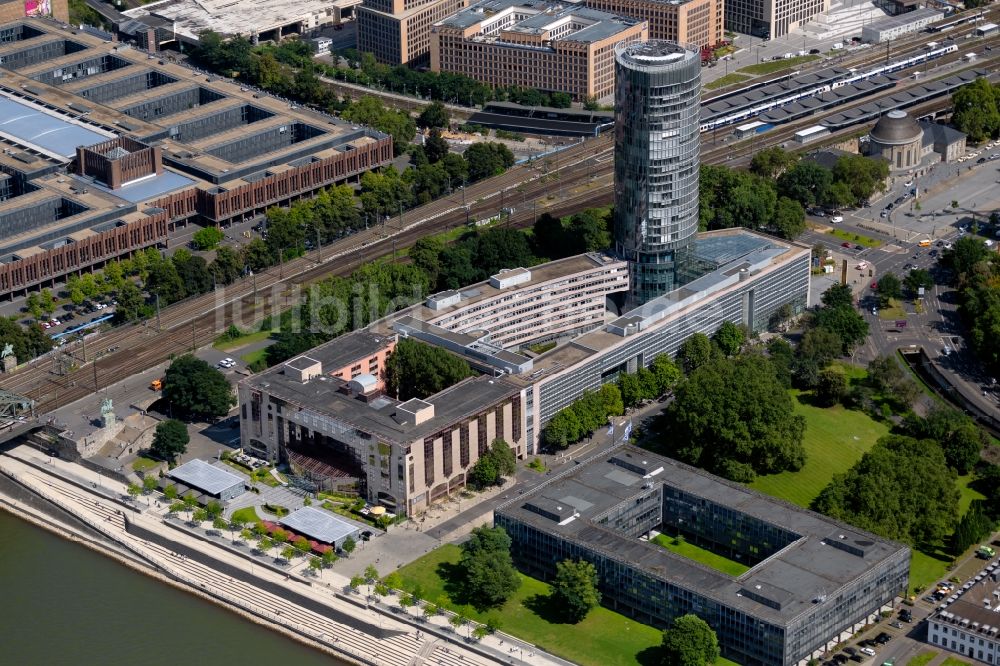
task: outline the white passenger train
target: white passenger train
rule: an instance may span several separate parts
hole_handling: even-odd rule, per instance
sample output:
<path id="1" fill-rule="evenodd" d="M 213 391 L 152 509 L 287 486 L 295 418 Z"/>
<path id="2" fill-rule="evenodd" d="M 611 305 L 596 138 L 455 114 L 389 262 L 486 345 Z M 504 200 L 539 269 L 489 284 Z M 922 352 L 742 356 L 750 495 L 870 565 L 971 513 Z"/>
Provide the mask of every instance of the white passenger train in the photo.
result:
<path id="1" fill-rule="evenodd" d="M 700 126 L 701 133 L 754 118 L 760 114 L 805 98 L 812 97 L 840 87 L 909 68 L 944 56 L 958 51 L 958 45 L 950 44 L 921 52 L 912 56 L 860 72 L 854 69 L 849 70 L 831 81 L 829 80 L 820 85 L 810 86 L 736 110 L 728 110 L 722 115 L 707 118 Z"/>

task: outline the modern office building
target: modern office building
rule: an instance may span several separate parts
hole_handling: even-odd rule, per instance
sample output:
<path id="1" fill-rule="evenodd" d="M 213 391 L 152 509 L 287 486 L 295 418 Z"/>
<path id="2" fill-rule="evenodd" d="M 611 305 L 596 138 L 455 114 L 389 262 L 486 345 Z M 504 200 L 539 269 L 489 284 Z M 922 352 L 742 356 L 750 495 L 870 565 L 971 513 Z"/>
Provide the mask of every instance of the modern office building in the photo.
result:
<path id="1" fill-rule="evenodd" d="M 431 29 L 434 24 L 454 14 L 468 5 L 470 0 L 365 0 L 357 9 L 357 47 L 359 51 L 372 53 L 379 62 L 394 65 L 404 64 L 426 66 L 430 60 Z"/>
<path id="2" fill-rule="evenodd" d="M 645 41 L 648 37 L 645 21 L 636 18 L 624 17 L 573 4 L 563 4 L 550 0 L 483 0 L 433 25 L 430 38 L 430 65 L 432 71 L 458 73 L 477 79 L 494 87 L 515 86 L 570 94 L 577 100 L 608 97 L 614 93 L 615 62 L 614 46 Z"/>
<path id="3" fill-rule="evenodd" d="M 927 642 L 933 646 L 945 649 L 985 664 L 1000 664 L 1000 562 L 993 560 L 951 596 L 946 598 L 928 618 Z"/>
<path id="4" fill-rule="evenodd" d="M 223 224 L 263 214 L 270 206 L 285 205 L 331 184 L 349 180 L 392 160 L 392 142 L 389 136 L 318 113 L 289 107 L 288 103 L 241 87 L 238 82 L 206 75 L 100 36 L 32 17 L 0 26 L 0 296 L 9 297 L 151 246 L 166 245 L 170 229 L 193 220 L 205 224 Z"/>
<path id="5" fill-rule="evenodd" d="M 631 288 L 628 301 L 637 305 L 673 290 L 678 284 L 678 271 L 683 269 L 687 250 L 697 231 L 699 222 L 698 199 L 700 148 L 700 57 L 698 49 L 667 41 L 651 41 L 616 47 L 616 90 L 614 231 L 615 251 L 630 262 Z"/>
<path id="6" fill-rule="evenodd" d="M 746 666 L 787 666 L 808 661 L 878 618 L 907 589 L 910 548 L 764 495 L 645 450 L 624 446 L 596 455 L 495 509 L 495 523 L 509 533 L 516 565 L 530 575 L 551 580 L 558 562 L 568 558 L 588 560 L 597 568 L 603 605 L 650 625 L 664 627 L 681 614 L 694 613 L 706 621 L 716 632 L 724 656 Z M 684 557 L 648 540 L 657 533 L 682 538 L 750 568 L 736 577 Z"/>
<path id="7" fill-rule="evenodd" d="M 830 0 L 725 0 L 725 29 L 762 38 L 773 38 L 785 36 L 793 29 L 809 21 L 818 15 L 829 10 Z"/>
<path id="8" fill-rule="evenodd" d="M 636 17 L 646 21 L 648 25 L 649 39 L 674 41 L 703 48 L 715 46 L 725 40 L 724 25 L 724 5 L 726 0 L 584 0 L 588 7 L 615 14 Z"/>

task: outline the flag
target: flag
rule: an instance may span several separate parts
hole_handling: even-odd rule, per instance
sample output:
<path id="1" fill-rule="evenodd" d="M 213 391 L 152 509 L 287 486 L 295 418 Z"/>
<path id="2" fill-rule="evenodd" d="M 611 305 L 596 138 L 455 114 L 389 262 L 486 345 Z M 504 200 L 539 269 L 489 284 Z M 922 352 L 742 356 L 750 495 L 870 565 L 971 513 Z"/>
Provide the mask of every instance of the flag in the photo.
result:
<path id="1" fill-rule="evenodd" d="M 623 436 L 623 441 L 628 441 L 630 437 L 632 430 L 632 422 L 630 421 L 626 427 Z"/>
<path id="2" fill-rule="evenodd" d="M 613 420 L 609 425 L 609 430 L 608 428 L 607 435 L 609 436 L 613 436 L 614 432 L 614 425 Z"/>

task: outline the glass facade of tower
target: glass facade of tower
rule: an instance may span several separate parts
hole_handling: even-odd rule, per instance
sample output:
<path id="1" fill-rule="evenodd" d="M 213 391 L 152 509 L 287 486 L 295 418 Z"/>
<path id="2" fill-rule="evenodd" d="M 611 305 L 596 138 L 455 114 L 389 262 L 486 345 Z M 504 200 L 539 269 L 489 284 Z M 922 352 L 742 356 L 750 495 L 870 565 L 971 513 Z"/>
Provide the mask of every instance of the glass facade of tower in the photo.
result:
<path id="1" fill-rule="evenodd" d="M 700 145 L 699 121 L 700 107 L 700 57 L 697 49 L 670 41 L 651 41 L 620 46 L 616 50 L 616 113 L 614 233 L 617 252 L 630 262 L 631 284 L 629 299 L 632 305 L 643 303 L 678 287 L 678 269 L 683 265 L 688 246 L 698 230 L 698 192 Z"/>

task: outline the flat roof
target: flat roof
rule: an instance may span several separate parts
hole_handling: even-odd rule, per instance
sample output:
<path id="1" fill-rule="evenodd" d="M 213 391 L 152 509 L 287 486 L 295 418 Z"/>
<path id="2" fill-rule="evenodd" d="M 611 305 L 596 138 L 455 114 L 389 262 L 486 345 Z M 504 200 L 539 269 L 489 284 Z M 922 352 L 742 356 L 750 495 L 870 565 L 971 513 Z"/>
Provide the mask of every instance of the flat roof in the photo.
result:
<path id="1" fill-rule="evenodd" d="M 360 4 L 361 0 L 299 0 L 293 4 L 280 0 L 164 0 L 123 12 L 124 16 L 141 21 L 149 16 L 172 23 L 175 32 L 196 41 L 202 31 L 211 30 L 227 35 L 260 33 L 297 22 L 311 16 L 326 16 L 332 7 L 345 8 Z"/>
<path id="2" fill-rule="evenodd" d="M 173 191 L 187 188 L 194 185 L 196 181 L 183 175 L 165 168 L 162 173 L 130 182 L 117 189 L 112 189 L 93 179 L 76 177 L 83 182 L 86 182 L 88 187 L 94 187 L 111 195 L 133 203 L 139 203 L 150 199 L 154 199 Z"/>
<path id="3" fill-rule="evenodd" d="M 737 608 L 782 626 L 815 606 L 815 598 L 831 595 L 876 565 L 909 548 L 717 477 L 679 462 L 636 447 L 626 446 L 598 455 L 495 509 L 497 513 L 626 563 L 653 576 L 697 592 L 733 608 Z M 598 522 L 608 512 L 642 494 L 672 487 L 791 532 L 792 542 L 736 578 L 647 542 L 626 536 Z M 754 594 L 775 603 L 779 608 L 749 598 Z"/>
<path id="4" fill-rule="evenodd" d="M 942 18 L 945 14 L 936 10 L 925 8 L 919 8 L 912 11 L 905 13 L 880 19 L 866 25 L 864 29 L 870 31 L 883 31 L 906 26 L 916 22 L 925 21 L 929 19 Z"/>
<path id="5" fill-rule="evenodd" d="M 353 534 L 357 534 L 360 530 L 357 526 L 339 518 L 327 511 L 311 507 L 302 507 L 279 519 L 279 523 L 302 535 L 324 543 L 331 544 L 338 542 Z"/>
<path id="6" fill-rule="evenodd" d="M 51 156 L 69 159 L 75 157 L 77 147 L 90 145 L 104 141 L 115 135 L 111 133 L 95 127 L 88 127 L 81 123 L 23 100 L 14 98 L 0 90 L 0 135 L 13 141 Z"/>
<path id="7" fill-rule="evenodd" d="M 384 440 L 404 445 L 438 431 L 484 410 L 518 393 L 520 389 L 506 378 L 494 378 L 484 375 L 466 379 L 424 400 L 434 406 L 434 416 L 418 425 L 411 423 L 409 417 L 397 413 L 400 402 L 388 396 L 367 397 L 363 398 L 347 394 L 342 389 L 349 383 L 338 378 L 328 376 L 324 365 L 324 374 L 304 382 L 283 373 L 283 366 L 279 365 L 267 371 L 255 374 L 241 381 L 241 385 L 263 391 L 310 413 L 333 418 L 358 430 L 375 435 Z M 338 338 L 307 352 L 312 359 L 322 356 L 324 348 L 337 346 Z M 288 409 L 285 418 L 294 422 L 298 416 Z"/>
<path id="8" fill-rule="evenodd" d="M 565 4 L 550 0 L 481 0 L 434 24 L 463 30 L 480 23 L 492 29 L 477 34 L 472 38 L 514 48 L 541 48 L 541 45 L 528 45 L 504 40 L 503 32 L 540 35 L 562 25 L 570 18 L 574 19 L 573 28 L 552 39 L 553 43 L 563 41 L 585 43 L 602 41 L 643 22 L 642 19 L 618 15 L 571 3 Z M 493 32 L 492 24 L 500 20 L 505 22 L 498 32 Z M 507 21 L 507 17 L 515 17 L 514 21 Z"/>
<path id="9" fill-rule="evenodd" d="M 210 464 L 198 459 L 193 459 L 168 472 L 168 476 L 208 494 L 217 495 L 233 486 L 245 484 L 243 477 Z"/>

